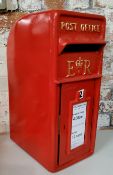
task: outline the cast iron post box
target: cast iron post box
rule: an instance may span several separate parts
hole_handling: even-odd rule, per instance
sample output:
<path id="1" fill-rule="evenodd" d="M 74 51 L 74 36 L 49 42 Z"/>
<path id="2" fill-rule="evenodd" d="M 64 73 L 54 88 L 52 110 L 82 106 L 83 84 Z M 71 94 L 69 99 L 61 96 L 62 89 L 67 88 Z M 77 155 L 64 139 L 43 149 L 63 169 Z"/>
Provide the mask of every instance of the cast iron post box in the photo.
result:
<path id="1" fill-rule="evenodd" d="M 10 118 L 10 125 L 11 139 L 13 140 L 49 170 L 53 172 L 64 168 L 89 156 L 94 152 L 95 139 L 98 114 L 99 99 L 101 78 L 102 76 L 102 66 L 103 50 L 105 43 L 105 17 L 98 15 L 88 14 L 59 10 L 53 10 L 49 11 L 29 14 L 17 21 L 10 33 L 8 43 L 8 66 L 9 88 Z"/>

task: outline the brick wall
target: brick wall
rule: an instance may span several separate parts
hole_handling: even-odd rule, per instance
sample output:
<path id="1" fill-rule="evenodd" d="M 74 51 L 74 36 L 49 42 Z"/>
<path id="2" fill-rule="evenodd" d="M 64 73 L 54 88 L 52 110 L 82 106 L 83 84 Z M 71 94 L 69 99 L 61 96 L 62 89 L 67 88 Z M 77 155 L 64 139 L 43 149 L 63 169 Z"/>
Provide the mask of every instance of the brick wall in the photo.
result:
<path id="1" fill-rule="evenodd" d="M 113 1 L 105 0 L 17 0 L 0 0 L 0 131 L 1 133 L 8 132 L 9 130 L 9 121 L 8 102 L 8 98 L 7 77 L 7 66 L 6 57 L 7 39 L 10 29 L 12 25 L 18 18 L 26 13 L 50 9 L 64 9 L 76 11 L 92 13 L 99 14 L 106 16 L 107 21 L 106 34 L 106 38 L 107 44 L 105 48 L 104 56 L 103 71 L 103 76 L 101 90 L 100 108 L 99 113 L 98 127 L 105 128 L 111 128 L 112 125 L 113 127 Z M 9 10 L 11 11 L 6 11 Z"/>

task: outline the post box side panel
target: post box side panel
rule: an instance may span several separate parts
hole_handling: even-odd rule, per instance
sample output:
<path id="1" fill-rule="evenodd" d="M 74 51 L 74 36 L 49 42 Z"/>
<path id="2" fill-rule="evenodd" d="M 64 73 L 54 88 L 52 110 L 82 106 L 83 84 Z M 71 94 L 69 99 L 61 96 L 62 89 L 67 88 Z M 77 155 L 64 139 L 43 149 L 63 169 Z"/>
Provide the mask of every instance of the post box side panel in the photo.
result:
<path id="1" fill-rule="evenodd" d="M 59 164 L 62 165 L 68 162 L 73 160 L 77 161 L 80 159 L 81 161 L 81 157 L 86 157 L 90 152 L 91 154 L 91 124 L 93 116 L 93 111 L 94 93 L 94 89 L 95 85 L 94 84 L 94 80 L 86 80 L 88 81 L 83 81 L 63 84 L 62 89 L 61 108 L 61 112 L 60 139 L 60 155 Z M 83 91 L 83 96 L 81 99 L 80 95 L 80 91 Z M 82 118 L 77 118 L 77 117 L 81 117 Z M 97 108 L 97 106 L 94 107 Z"/>
<path id="2" fill-rule="evenodd" d="M 51 118 L 49 115 L 49 108 L 50 102 L 49 95 L 51 90 L 50 86 L 49 77 L 50 72 L 49 70 L 51 65 L 50 60 L 50 24 L 49 26 L 50 20 L 50 14 L 41 13 L 43 14 L 32 14 L 25 17 L 18 21 L 10 34 L 8 45 L 8 64 L 9 86 L 9 91 L 10 113 L 10 124 L 11 138 L 19 145 L 23 148 L 36 159 L 49 169 L 52 169 L 54 164 L 53 157 L 54 147 L 53 149 L 54 144 L 54 140 L 52 140 L 52 134 L 51 130 L 52 130 Z"/>

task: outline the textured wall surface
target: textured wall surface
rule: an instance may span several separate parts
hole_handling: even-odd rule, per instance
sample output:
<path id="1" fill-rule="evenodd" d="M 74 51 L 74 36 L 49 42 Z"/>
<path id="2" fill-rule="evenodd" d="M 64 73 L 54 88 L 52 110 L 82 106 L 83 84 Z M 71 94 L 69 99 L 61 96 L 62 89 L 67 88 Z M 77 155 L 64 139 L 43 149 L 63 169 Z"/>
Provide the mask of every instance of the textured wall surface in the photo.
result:
<path id="1" fill-rule="evenodd" d="M 50 9 L 64 9 L 83 12 L 99 14 L 106 16 L 107 21 L 106 34 L 106 38 L 107 44 L 105 48 L 104 56 L 103 71 L 103 76 L 101 90 L 100 108 L 99 113 L 98 127 L 100 128 L 107 127 L 111 128 L 113 125 L 113 1 L 105 0 L 51 0 L 0 0 L 0 131 L 1 133 L 8 132 L 9 130 L 9 120 L 8 99 L 7 77 L 7 67 L 6 56 L 7 38 L 11 27 L 14 22 L 21 16 L 26 13 Z M 7 10 L 11 10 L 11 11 L 7 13 Z M 13 10 L 17 10 L 15 11 L 13 13 Z"/>

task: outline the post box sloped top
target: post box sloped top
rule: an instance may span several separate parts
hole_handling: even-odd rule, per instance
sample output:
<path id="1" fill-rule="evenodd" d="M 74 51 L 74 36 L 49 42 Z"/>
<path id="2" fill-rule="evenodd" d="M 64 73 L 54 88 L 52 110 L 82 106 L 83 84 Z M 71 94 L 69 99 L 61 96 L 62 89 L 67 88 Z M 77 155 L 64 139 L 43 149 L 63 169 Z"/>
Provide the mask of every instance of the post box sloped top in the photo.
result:
<path id="1" fill-rule="evenodd" d="M 101 15 L 88 13 L 83 13 L 74 11 L 60 10 L 48 10 L 46 11 L 36 12 L 24 15 L 24 16 L 19 19 L 20 20 L 25 18 L 29 16 L 41 14 L 52 14 L 56 16 L 64 15 L 68 17 L 68 16 L 73 17 L 74 16 L 82 18 L 88 18 L 86 17 L 93 19 L 99 19 L 105 21 L 106 21 L 105 17 Z"/>
<path id="2" fill-rule="evenodd" d="M 47 10 L 49 11 L 35 12 L 37 13 L 28 14 L 24 16 L 16 22 L 18 23 L 22 21 L 24 25 L 28 25 L 29 23 L 30 28 L 33 28 L 34 27 L 33 22 L 34 24 L 34 18 L 32 17 L 36 16 L 40 18 L 40 21 L 42 21 L 42 25 L 41 26 L 37 26 L 37 29 L 42 31 L 46 30 L 46 29 L 45 25 L 49 25 L 50 27 L 51 36 L 52 34 L 54 35 L 53 37 L 55 41 L 56 39 L 59 45 L 59 53 L 61 53 L 65 46 L 69 44 L 76 44 L 76 43 L 80 44 L 91 43 L 91 44 L 95 43 L 105 44 L 105 28 L 106 20 L 104 16 L 93 14 L 83 13 L 70 11 L 62 10 Z M 46 21 L 46 16 L 49 16 L 49 20 Z"/>
<path id="3" fill-rule="evenodd" d="M 52 71 L 57 72 L 57 66 L 59 66 L 59 75 L 55 75 L 58 73 L 54 73 L 56 81 L 75 81 L 75 77 L 79 79 L 82 77 L 82 79 L 92 77 L 96 77 L 101 76 L 102 70 L 102 65 L 101 67 L 103 50 L 105 43 L 105 28 L 106 20 L 104 16 L 92 14 L 83 13 L 67 11 L 63 10 L 48 10 L 50 11 L 45 11 L 28 14 L 24 16 L 16 22 L 15 26 L 13 27 L 9 36 L 8 43 L 8 50 L 9 54 L 13 50 L 16 54 L 11 55 L 9 59 L 24 59 L 28 65 L 32 64 L 32 60 L 37 62 L 38 58 L 43 65 L 43 66 L 47 67 L 48 64 L 48 68 L 50 62 L 52 66 Z M 70 49 L 70 52 L 73 52 L 73 54 L 68 53 L 65 57 L 61 55 L 68 49 L 66 48 Z M 40 74 L 43 74 L 43 71 L 38 64 L 38 68 L 33 68 L 34 72 L 38 69 L 40 70 Z M 82 65 L 83 69 L 78 68 L 78 64 Z M 68 63 L 68 68 L 70 72 L 67 72 L 67 65 Z M 29 72 L 26 67 L 26 74 Z M 62 65 L 64 67 L 65 64 L 65 69 L 62 69 Z M 75 48 L 76 46 L 76 50 L 71 50 Z M 89 71 L 89 66 L 91 67 Z"/>
<path id="4" fill-rule="evenodd" d="M 70 11 L 62 10 L 47 10 L 49 11 L 45 11 L 28 14 L 19 19 L 16 23 L 17 25 L 21 25 L 25 27 L 25 26 L 29 26 L 29 28 L 32 28 L 37 27 L 37 32 L 39 29 L 42 34 L 45 29 L 46 31 L 46 26 L 47 24 L 50 28 L 50 32 L 52 36 L 53 35 L 54 40 L 58 40 L 59 46 L 59 51 L 60 53 L 67 44 L 72 44 L 79 43 L 77 44 L 84 43 L 89 43 L 93 44 L 94 43 L 98 43 L 102 44 L 106 42 L 104 42 L 105 36 L 105 28 L 106 20 L 104 16 L 93 14 L 83 13 Z M 37 19 L 38 19 L 37 26 L 34 26 L 35 22 L 33 22 Z M 49 15 L 49 20 L 46 20 L 46 19 Z M 38 22 L 41 22 L 40 26 L 39 24 L 38 26 Z"/>

